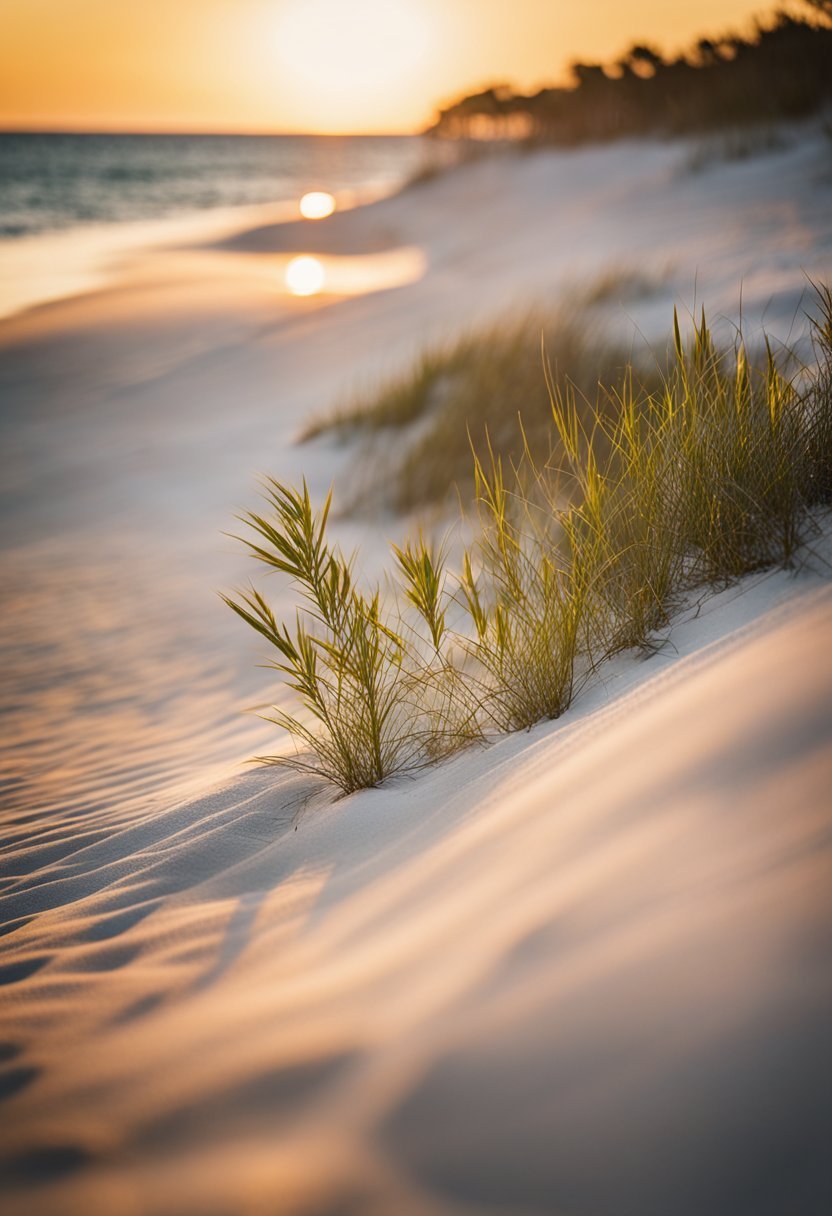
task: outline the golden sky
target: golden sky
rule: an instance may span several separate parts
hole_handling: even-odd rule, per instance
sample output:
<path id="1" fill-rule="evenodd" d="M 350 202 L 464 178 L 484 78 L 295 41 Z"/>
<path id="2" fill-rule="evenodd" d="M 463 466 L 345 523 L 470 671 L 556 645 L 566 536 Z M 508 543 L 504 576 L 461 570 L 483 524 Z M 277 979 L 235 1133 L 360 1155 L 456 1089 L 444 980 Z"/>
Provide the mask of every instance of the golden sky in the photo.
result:
<path id="1" fill-rule="evenodd" d="M 772 11 L 768 0 L 0 0 L 0 128 L 226 131 L 407 132 L 428 123 L 438 104 L 483 85 L 505 80 L 526 88 L 562 79 L 569 60 L 610 60 L 636 40 L 676 51 L 698 36 L 748 27 L 752 15 Z"/>

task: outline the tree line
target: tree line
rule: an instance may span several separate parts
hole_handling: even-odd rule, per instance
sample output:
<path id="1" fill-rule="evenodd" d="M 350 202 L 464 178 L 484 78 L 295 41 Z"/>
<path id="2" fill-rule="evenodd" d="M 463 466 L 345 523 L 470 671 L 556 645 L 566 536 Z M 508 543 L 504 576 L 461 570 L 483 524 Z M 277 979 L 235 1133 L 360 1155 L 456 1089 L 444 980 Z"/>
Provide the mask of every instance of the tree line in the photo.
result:
<path id="1" fill-rule="evenodd" d="M 636 44 L 613 64 L 572 63 L 570 84 L 563 87 L 545 87 L 530 95 L 502 84 L 465 97 L 442 110 L 428 134 L 438 137 L 493 140 L 510 139 L 564 145 L 643 134 L 685 134 L 751 123 L 804 118 L 832 101 L 832 0 L 806 0 L 816 14 L 810 21 L 779 11 L 768 24 L 758 21 L 750 38 L 731 35 L 702 39 L 678 58 L 666 58 L 653 46 Z"/>

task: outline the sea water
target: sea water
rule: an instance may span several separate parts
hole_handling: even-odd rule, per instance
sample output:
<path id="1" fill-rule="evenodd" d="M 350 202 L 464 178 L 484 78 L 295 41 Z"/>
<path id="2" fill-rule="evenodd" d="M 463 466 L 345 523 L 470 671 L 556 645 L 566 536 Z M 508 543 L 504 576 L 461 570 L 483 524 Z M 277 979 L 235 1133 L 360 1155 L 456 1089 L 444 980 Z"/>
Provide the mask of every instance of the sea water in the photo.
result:
<path id="1" fill-rule="evenodd" d="M 265 221 L 255 210 L 268 207 L 268 220 L 296 218 L 298 199 L 310 189 L 333 193 L 341 206 L 391 193 L 421 166 L 425 153 L 419 137 L 347 137 L 0 133 L 0 318 L 36 305 L 102 287 L 123 257 L 137 250 L 178 241 L 209 240 L 214 233 Z"/>
<path id="2" fill-rule="evenodd" d="M 6 241 L 62 229 L 160 219 L 217 209 L 293 200 L 312 188 L 338 193 L 382 193 L 393 189 L 419 166 L 423 146 L 419 137 L 187 135 L 0 133 L 0 240 Z"/>

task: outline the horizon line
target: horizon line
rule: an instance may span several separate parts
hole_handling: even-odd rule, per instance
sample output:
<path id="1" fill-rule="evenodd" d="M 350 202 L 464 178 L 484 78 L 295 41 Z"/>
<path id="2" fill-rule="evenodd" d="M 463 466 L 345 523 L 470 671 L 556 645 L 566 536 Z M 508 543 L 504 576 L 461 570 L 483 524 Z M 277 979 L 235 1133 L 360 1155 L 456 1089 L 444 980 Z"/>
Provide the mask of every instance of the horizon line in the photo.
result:
<path id="1" fill-rule="evenodd" d="M 14 125 L 7 126 L 0 122 L 0 135 L 40 135 L 151 136 L 260 137 L 264 138 L 287 137 L 310 138 L 408 138 L 424 136 L 426 128 L 406 130 L 372 131 L 323 131 L 319 130 L 239 129 L 124 127 Z"/>

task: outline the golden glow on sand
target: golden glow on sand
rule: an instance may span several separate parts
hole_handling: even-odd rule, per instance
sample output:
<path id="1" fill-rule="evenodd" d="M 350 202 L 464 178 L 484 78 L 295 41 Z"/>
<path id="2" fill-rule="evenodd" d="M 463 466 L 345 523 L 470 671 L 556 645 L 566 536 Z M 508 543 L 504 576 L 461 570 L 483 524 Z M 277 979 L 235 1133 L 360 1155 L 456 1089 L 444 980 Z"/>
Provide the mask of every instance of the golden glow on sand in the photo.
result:
<path id="1" fill-rule="evenodd" d="M 291 294 L 298 296 L 310 296 L 319 293 L 323 288 L 326 277 L 323 265 L 318 259 L 310 255 L 295 256 L 288 264 L 285 273 L 285 283 Z"/>
<path id="2" fill-rule="evenodd" d="M 303 218 L 311 220 L 321 219 L 330 216 L 336 210 L 336 200 L 330 193 L 322 191 L 312 191 L 303 195 L 299 202 L 299 210 Z"/>

